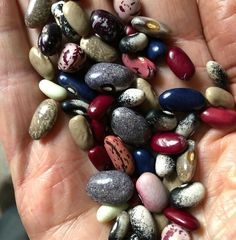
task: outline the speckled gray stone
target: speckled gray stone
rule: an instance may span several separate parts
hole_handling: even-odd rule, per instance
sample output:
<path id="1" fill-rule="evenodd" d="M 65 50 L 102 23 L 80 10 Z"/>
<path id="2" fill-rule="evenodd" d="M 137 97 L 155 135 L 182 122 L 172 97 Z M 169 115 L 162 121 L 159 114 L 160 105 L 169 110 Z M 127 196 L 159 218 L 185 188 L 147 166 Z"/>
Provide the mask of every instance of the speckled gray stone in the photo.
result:
<path id="1" fill-rule="evenodd" d="M 164 177 L 170 175 L 175 169 L 175 163 L 174 159 L 170 156 L 168 155 L 158 154 L 156 157 L 155 168 L 156 174 L 160 177 Z"/>
<path id="2" fill-rule="evenodd" d="M 168 111 L 165 111 L 154 109 L 150 111 L 149 111 L 145 118 L 146 118 L 147 123 L 156 131 L 170 131 L 174 129 L 177 125 L 178 122 L 176 116 L 172 113 Z"/>
<path id="3" fill-rule="evenodd" d="M 126 36 L 120 40 L 119 47 L 122 53 L 134 53 L 140 51 L 141 51 L 147 46 L 148 42 L 148 37 L 143 33 L 134 33 L 134 34 Z"/>
<path id="4" fill-rule="evenodd" d="M 220 64 L 214 61 L 208 61 L 206 65 L 206 69 L 209 76 L 213 81 L 214 84 L 219 87 L 223 88 L 227 88 L 227 85 L 228 77 L 225 70 L 224 69 Z"/>
<path id="5" fill-rule="evenodd" d="M 139 238 L 143 240 L 156 240 L 157 234 L 156 229 L 155 222 L 151 214 L 144 206 L 140 205 L 139 205 L 129 210 L 130 220 L 130 221 L 132 228 Z"/>
<path id="6" fill-rule="evenodd" d="M 29 129 L 29 133 L 32 139 L 37 140 L 41 138 L 47 134 L 48 132 L 53 126 L 56 120 L 58 111 L 58 105 L 56 101 L 52 99 L 47 99 L 40 103 L 40 104 L 37 108 L 32 118 Z"/>
<path id="7" fill-rule="evenodd" d="M 200 124 L 199 118 L 197 114 L 195 113 L 189 113 L 185 118 L 180 121 L 179 122 L 176 128 L 175 132 L 187 138 L 192 135 L 199 126 Z"/>
<path id="8" fill-rule="evenodd" d="M 98 63 L 94 65 L 93 65 L 86 74 L 85 77 L 85 81 L 88 85 L 91 88 L 98 91 L 105 92 L 112 92 L 124 90 L 128 88 L 131 85 L 135 78 L 133 73 L 126 67 L 119 64 L 111 63 Z"/>
<path id="9" fill-rule="evenodd" d="M 204 199 L 206 190 L 202 183 L 198 182 L 193 182 L 195 183 L 189 183 L 181 185 L 181 186 L 174 189 L 170 192 L 170 203 L 173 207 L 180 208 L 186 208 L 193 207 L 197 205 Z"/>
<path id="10" fill-rule="evenodd" d="M 119 96 L 118 100 L 117 100 L 120 105 L 126 107 L 134 107 L 140 105 L 145 99 L 145 93 L 140 89 L 134 88 L 130 88 L 126 90 Z"/>
<path id="11" fill-rule="evenodd" d="M 60 1 L 55 3 L 54 3 L 51 8 L 51 11 L 55 19 L 55 20 L 60 27 L 64 36 L 69 40 L 72 42 L 77 42 L 79 41 L 81 37 L 75 32 L 66 19 L 62 10 L 63 6 L 65 3 L 65 1 Z"/>
<path id="12" fill-rule="evenodd" d="M 51 5 L 57 1 L 55 0 L 30 0 L 30 2 L 29 2 L 25 16 L 25 23 L 27 27 L 34 28 L 40 27 L 46 24 L 51 14 Z"/>
<path id="13" fill-rule="evenodd" d="M 148 143 L 148 141 L 151 135 L 151 131 L 145 119 L 140 115 L 134 111 L 128 108 L 124 107 L 120 107 L 115 109 L 112 113 L 111 122 L 111 127 L 114 133 L 120 137 L 125 143 L 137 146 L 143 145 Z"/>
<path id="14" fill-rule="evenodd" d="M 128 231 L 130 222 L 129 218 L 129 214 L 125 211 L 123 211 L 117 216 L 116 220 L 113 225 L 110 231 L 109 235 L 108 240 L 119 240 L 124 239 L 125 236 Z"/>
<path id="15" fill-rule="evenodd" d="M 134 186 L 131 179 L 130 178 L 126 173 L 116 170 L 111 170 L 109 171 L 101 171 L 96 174 L 89 179 L 86 190 L 87 190 L 88 196 L 89 194 L 92 198 L 92 199 L 98 202 L 105 204 L 120 204 L 125 203 L 132 197 L 134 189 Z"/>

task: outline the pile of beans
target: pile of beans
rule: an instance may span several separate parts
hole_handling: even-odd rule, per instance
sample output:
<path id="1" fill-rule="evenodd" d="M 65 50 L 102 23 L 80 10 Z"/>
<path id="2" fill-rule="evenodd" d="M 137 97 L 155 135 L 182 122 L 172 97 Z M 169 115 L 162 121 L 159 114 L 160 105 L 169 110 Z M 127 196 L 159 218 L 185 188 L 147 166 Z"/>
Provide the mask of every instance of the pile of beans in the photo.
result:
<path id="1" fill-rule="evenodd" d="M 227 77 L 221 65 L 214 61 L 209 61 L 205 66 L 214 86 L 206 89 L 205 94 L 190 88 L 169 88 L 157 97 L 150 83 L 157 74 L 156 61 L 164 61 L 175 76 L 184 81 L 189 81 L 195 73 L 194 64 L 183 50 L 175 46 L 168 46 L 165 40 L 172 37 L 169 27 L 155 19 L 138 15 L 141 11 L 141 2 L 137 0 L 114 0 L 115 15 L 105 10 L 94 10 L 89 17 L 76 1 L 31 0 L 25 16 L 26 26 L 33 28 L 43 27 L 38 39 L 38 44 L 30 49 L 29 58 L 32 65 L 43 79 L 39 83 L 39 88 L 48 98 L 39 105 L 34 114 L 29 129 L 29 134 L 35 140 L 43 138 L 53 126 L 56 120 L 59 106 L 70 116 L 69 130 L 73 139 L 80 149 L 88 152 L 88 158 L 98 171 L 95 175 L 90 178 L 86 189 L 89 196 L 94 200 L 102 204 L 97 213 L 97 221 L 102 222 L 114 221 L 108 239 L 152 240 L 157 239 L 179 239 L 184 240 L 191 239 L 190 232 L 199 228 L 199 221 L 184 209 L 197 206 L 205 197 L 205 187 L 199 182 L 193 182 L 197 161 L 195 141 L 191 139 L 201 121 L 215 128 L 222 128 L 236 122 L 236 115 L 233 96 L 227 91 Z M 59 53 L 57 68 L 50 59 Z M 55 17 L 55 22 L 50 22 L 50 15 Z"/>

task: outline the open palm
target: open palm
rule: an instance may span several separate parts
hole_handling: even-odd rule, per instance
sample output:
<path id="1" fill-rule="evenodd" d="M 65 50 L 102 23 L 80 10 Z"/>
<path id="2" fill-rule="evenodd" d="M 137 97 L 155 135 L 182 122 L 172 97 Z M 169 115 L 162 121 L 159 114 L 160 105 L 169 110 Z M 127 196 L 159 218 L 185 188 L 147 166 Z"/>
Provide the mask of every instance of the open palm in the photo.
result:
<path id="1" fill-rule="evenodd" d="M 0 135 L 5 147 L 11 170 L 15 189 L 17 205 L 24 224 L 31 239 L 49 240 L 58 239 L 87 239 L 106 240 L 110 226 L 95 222 L 97 205 L 88 198 L 85 192 L 85 186 L 88 179 L 95 171 L 88 160 L 86 154 L 79 150 L 72 140 L 67 128 L 68 120 L 63 113 L 59 113 L 59 120 L 51 132 L 41 141 L 32 141 L 28 133 L 28 129 L 33 112 L 44 97 L 38 89 L 39 76 L 35 73 L 28 61 L 28 53 L 30 46 L 30 38 L 23 22 L 23 12 L 27 3 L 23 0 L 0 0 L 0 54 L 1 58 L 0 65 L 0 127 Z M 189 82 L 184 82 L 176 78 L 165 66 L 161 66 L 153 84 L 159 93 L 168 88 L 184 86 L 191 87 L 203 91 L 212 84 L 206 74 L 205 63 L 213 58 L 224 66 L 230 78 L 230 89 L 236 97 L 235 83 L 236 79 L 236 46 L 234 42 L 236 38 L 236 2 L 232 0 L 198 0 L 142 0 L 143 6 L 143 15 L 158 19 L 167 24 L 171 28 L 175 44 L 184 49 L 191 58 L 196 67 L 195 77 Z M 233 239 L 236 235 L 236 161 L 235 157 L 236 153 L 236 127 L 222 131 L 211 129 L 206 131 L 202 130 L 199 134 L 197 153 L 199 157 L 198 168 L 196 178 L 205 184 L 207 191 L 206 199 L 202 205 L 193 211 L 202 224 L 202 228 L 193 234 L 193 239 L 216 240 Z M 94 1 L 80 1 L 90 11 L 94 9 L 111 9 L 111 1 Z"/>

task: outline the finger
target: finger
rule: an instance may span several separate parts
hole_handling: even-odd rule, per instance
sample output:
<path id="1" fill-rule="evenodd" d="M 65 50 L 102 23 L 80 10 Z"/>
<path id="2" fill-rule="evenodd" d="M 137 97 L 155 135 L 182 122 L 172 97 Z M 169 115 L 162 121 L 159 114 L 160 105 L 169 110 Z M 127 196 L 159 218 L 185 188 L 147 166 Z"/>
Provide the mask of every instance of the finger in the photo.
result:
<path id="1" fill-rule="evenodd" d="M 0 4 L 1 19 L 0 24 L 0 55 L 3 60 L 0 63 L 0 89 L 1 93 L 0 98 L 1 106 L 0 110 L 1 118 L 0 122 L 1 126 L 1 136 L 5 141 L 5 147 L 11 152 L 14 150 L 8 148 L 17 148 L 15 141 L 17 138 L 20 146 L 22 138 L 25 136 L 24 132 L 29 121 L 28 116 L 29 116 L 28 111 L 35 107 L 33 104 L 37 98 L 35 80 L 37 80 L 37 76 L 34 72 L 30 64 L 28 59 L 29 43 L 23 23 L 19 13 L 19 9 L 16 1 L 12 1 L 2 0 Z"/>
<path id="2" fill-rule="evenodd" d="M 235 29 L 236 17 L 235 13 L 236 11 L 236 2 L 228 0 L 224 1 L 216 0 L 209 1 L 199 0 L 199 8 L 203 26 L 204 32 L 205 37 L 209 48 L 214 59 L 220 63 L 226 69 L 230 79 L 230 83 L 236 83 L 236 60 L 235 62 L 236 46 L 235 42 L 236 36 L 236 27 Z M 234 84 L 232 84 L 232 91 L 235 96 L 236 94 L 236 88 Z"/>

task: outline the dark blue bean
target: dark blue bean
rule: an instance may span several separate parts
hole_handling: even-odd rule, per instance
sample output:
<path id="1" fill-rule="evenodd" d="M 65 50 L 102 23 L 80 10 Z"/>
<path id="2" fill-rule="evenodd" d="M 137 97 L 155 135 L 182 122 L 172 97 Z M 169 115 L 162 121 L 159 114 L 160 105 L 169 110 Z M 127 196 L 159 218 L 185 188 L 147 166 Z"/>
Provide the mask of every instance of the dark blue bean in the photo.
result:
<path id="1" fill-rule="evenodd" d="M 58 77 L 58 83 L 65 88 L 76 97 L 80 97 L 89 101 L 90 101 L 98 94 L 93 90 L 81 79 L 83 77 L 76 75 L 78 74 L 73 74 L 62 72 L 61 72 Z"/>
<path id="2" fill-rule="evenodd" d="M 158 39 L 151 39 L 149 42 L 148 47 L 147 45 L 146 51 L 147 57 L 151 60 L 156 60 L 158 58 L 162 57 L 166 54 L 167 50 L 167 45 L 162 41 Z"/>
<path id="3" fill-rule="evenodd" d="M 174 88 L 164 91 L 159 97 L 159 102 L 162 108 L 166 110 L 173 111 L 188 112 L 202 109 L 205 105 L 206 101 L 205 102 L 205 98 L 202 93 L 196 90 L 188 88 Z"/>
<path id="4" fill-rule="evenodd" d="M 155 160 L 151 153 L 147 150 L 143 148 L 137 148 L 139 149 L 135 149 L 132 154 L 135 164 L 137 174 L 140 175 L 145 172 L 150 172 L 155 173 Z"/>

